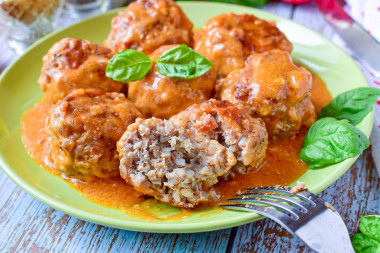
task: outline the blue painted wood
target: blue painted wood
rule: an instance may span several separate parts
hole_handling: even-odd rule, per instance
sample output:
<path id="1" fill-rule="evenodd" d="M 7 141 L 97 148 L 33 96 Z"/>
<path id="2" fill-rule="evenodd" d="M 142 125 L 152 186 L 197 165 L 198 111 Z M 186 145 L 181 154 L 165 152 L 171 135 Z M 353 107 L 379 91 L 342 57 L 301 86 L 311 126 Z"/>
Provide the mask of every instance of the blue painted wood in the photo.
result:
<path id="1" fill-rule="evenodd" d="M 318 10 L 315 1 L 311 2 L 306 4 L 297 5 L 294 11 L 292 16 L 292 20 L 296 22 L 304 25 L 324 35 L 325 37 L 330 38 L 334 35 L 334 31 L 331 26 L 328 25 L 323 16 Z"/>
<path id="2" fill-rule="evenodd" d="M 1 193 L 0 202 L 0 210 L 4 205 L 11 195 L 16 188 L 17 187 L 15 183 L 10 179 L 7 176 L 1 169 L 0 172 L 0 195 Z"/>
<path id="3" fill-rule="evenodd" d="M 291 17 L 293 13 L 293 5 L 289 4 L 287 4 L 277 1 L 273 1 L 271 2 L 270 2 L 266 5 L 260 8 L 261 9 L 268 12 L 275 14 L 282 17 L 291 19 Z"/>
<path id="4" fill-rule="evenodd" d="M 176 252 L 180 253 L 189 252 L 226 252 L 227 245 L 230 234 L 231 229 L 222 230 L 206 233 L 182 234 L 161 234 L 139 233 L 137 239 L 143 243 L 135 244 L 135 246 L 129 251 L 134 252 Z"/>
<path id="5" fill-rule="evenodd" d="M 6 201 L 0 212 L 0 252 L 22 252 L 49 251 L 53 250 L 59 252 L 162 252 L 188 252 L 188 248 L 195 252 L 225 252 L 231 229 L 222 230 L 209 233 L 185 234 L 165 234 L 139 233 L 111 228 L 80 220 L 53 209 L 32 197 L 18 187 Z"/>

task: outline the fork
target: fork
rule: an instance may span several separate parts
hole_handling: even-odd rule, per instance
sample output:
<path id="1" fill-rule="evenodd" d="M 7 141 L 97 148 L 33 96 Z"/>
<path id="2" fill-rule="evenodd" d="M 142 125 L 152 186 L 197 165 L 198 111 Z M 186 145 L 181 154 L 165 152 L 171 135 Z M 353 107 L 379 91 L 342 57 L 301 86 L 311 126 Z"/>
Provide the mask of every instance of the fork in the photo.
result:
<path id="1" fill-rule="evenodd" d="M 248 188 L 245 193 L 237 195 L 237 198 L 229 199 L 229 202 L 233 202 L 237 204 L 228 204 L 220 206 L 226 209 L 255 212 L 274 220 L 294 235 L 298 236 L 304 243 L 317 252 L 323 253 L 331 252 L 335 253 L 346 252 L 354 252 L 346 226 L 341 217 L 333 207 L 309 191 L 303 190 L 297 193 L 292 193 L 290 187 L 279 187 L 270 187 Z"/>

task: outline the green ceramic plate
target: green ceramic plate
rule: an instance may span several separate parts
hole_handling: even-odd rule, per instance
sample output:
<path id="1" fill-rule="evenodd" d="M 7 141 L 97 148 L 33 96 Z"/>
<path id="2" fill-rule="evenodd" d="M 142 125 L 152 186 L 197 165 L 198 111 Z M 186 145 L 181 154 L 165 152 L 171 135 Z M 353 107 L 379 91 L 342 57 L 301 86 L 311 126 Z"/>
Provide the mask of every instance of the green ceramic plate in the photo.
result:
<path id="1" fill-rule="evenodd" d="M 0 165 L 10 178 L 26 191 L 43 202 L 70 215 L 86 220 L 108 226 L 131 230 L 149 232 L 178 232 L 182 233 L 208 231 L 236 226 L 252 222 L 261 218 L 256 214 L 232 211 L 218 211 L 212 210 L 200 212 L 190 218 L 174 221 L 151 222 L 128 216 L 117 210 L 95 204 L 85 199 L 61 179 L 50 174 L 36 164 L 28 155 L 22 143 L 20 133 L 20 118 L 23 113 L 41 99 L 43 95 L 37 83 L 42 62 L 42 57 L 54 43 L 65 37 L 72 37 L 90 40 L 97 43 L 102 43 L 109 32 L 111 19 L 117 14 L 118 9 L 100 16 L 92 18 L 52 34 L 42 39 L 31 48 L 2 74 L 0 80 Z M 367 86 L 366 80 L 351 58 L 321 35 L 289 20 L 252 8 L 223 4 L 199 2 L 184 2 L 180 4 L 185 12 L 194 23 L 195 27 L 201 27 L 207 19 L 224 12 L 250 13 L 267 20 L 276 20 L 279 28 L 283 31 L 294 45 L 293 57 L 297 61 L 305 65 L 314 71 L 326 82 L 331 93 L 335 96 L 344 91 L 362 86 Z M 312 192 L 318 193 L 325 189 L 345 173 L 357 158 L 352 158 L 334 166 L 318 170 L 310 170 L 300 178 Z M 367 135 L 371 133 L 374 113 L 370 113 L 358 127 Z M 151 210 L 159 217 L 177 212 L 177 209 L 166 205 L 162 205 Z"/>

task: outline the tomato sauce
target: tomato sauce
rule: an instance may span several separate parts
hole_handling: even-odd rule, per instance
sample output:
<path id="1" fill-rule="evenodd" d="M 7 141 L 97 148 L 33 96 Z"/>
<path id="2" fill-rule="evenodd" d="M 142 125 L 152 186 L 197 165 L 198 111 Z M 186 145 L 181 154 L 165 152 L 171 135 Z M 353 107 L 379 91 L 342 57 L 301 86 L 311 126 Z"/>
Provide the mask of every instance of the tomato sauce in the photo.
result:
<path id="1" fill-rule="evenodd" d="M 22 138 L 25 146 L 30 156 L 40 165 L 54 175 L 59 176 L 84 197 L 91 201 L 104 206 L 118 209 L 127 214 L 147 220 L 173 220 L 186 218 L 202 210 L 208 210 L 207 215 L 211 215 L 220 211 L 214 207 L 228 198 L 232 197 L 240 190 L 250 187 L 277 185 L 287 185 L 295 181 L 305 173 L 308 169 L 307 165 L 301 161 L 298 155 L 302 147 L 303 141 L 308 129 L 302 128 L 298 135 L 292 138 L 283 140 L 269 140 L 266 160 L 259 170 L 252 170 L 244 175 L 238 175 L 232 180 L 227 181 L 221 180 L 215 187 L 216 192 L 221 196 L 220 200 L 216 202 L 203 203 L 194 209 L 190 210 L 182 209 L 179 213 L 177 207 L 175 212 L 171 216 L 170 210 L 166 216 L 158 218 L 155 213 L 170 209 L 169 205 L 161 203 L 154 199 L 146 197 L 142 194 L 136 191 L 120 177 L 109 179 L 99 179 L 94 181 L 88 182 L 63 177 L 59 171 L 52 166 L 46 158 L 47 152 L 47 135 L 44 130 L 46 121 L 51 105 L 46 99 L 43 99 L 32 108 L 24 113 L 22 120 Z M 333 99 L 332 98 L 326 87 L 325 83 L 316 75 L 312 72 L 313 78 L 313 86 L 311 90 L 312 100 L 317 112 Z"/>

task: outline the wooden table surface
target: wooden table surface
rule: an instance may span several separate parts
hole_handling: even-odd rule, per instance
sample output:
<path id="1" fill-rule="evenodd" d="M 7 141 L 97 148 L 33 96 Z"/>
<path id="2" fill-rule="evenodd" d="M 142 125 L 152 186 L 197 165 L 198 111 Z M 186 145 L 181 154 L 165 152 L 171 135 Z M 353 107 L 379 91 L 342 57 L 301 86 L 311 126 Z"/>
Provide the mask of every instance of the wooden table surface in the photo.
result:
<path id="1" fill-rule="evenodd" d="M 308 248 L 299 240 L 275 223 L 267 219 L 246 225 L 212 232 L 191 234 L 159 234 L 134 232 L 107 227 L 77 219 L 54 209 L 35 199 L 17 186 L 0 170 L 0 252 L 311 252 Z M 366 150 L 348 172 L 330 187 L 320 194 L 323 199 L 331 204 L 339 211 L 347 225 L 351 235 L 358 230 L 358 226 L 360 215 L 380 213 L 380 182 L 370 152 Z M 277 2 L 273 2 L 262 9 L 290 19 L 314 29 L 328 38 L 332 37 L 334 32 L 326 23 L 313 2 L 307 4 L 295 6 Z M 6 35 L 4 29 L 0 25 L 0 72 L 10 63 L 18 57 L 6 47 Z"/>

